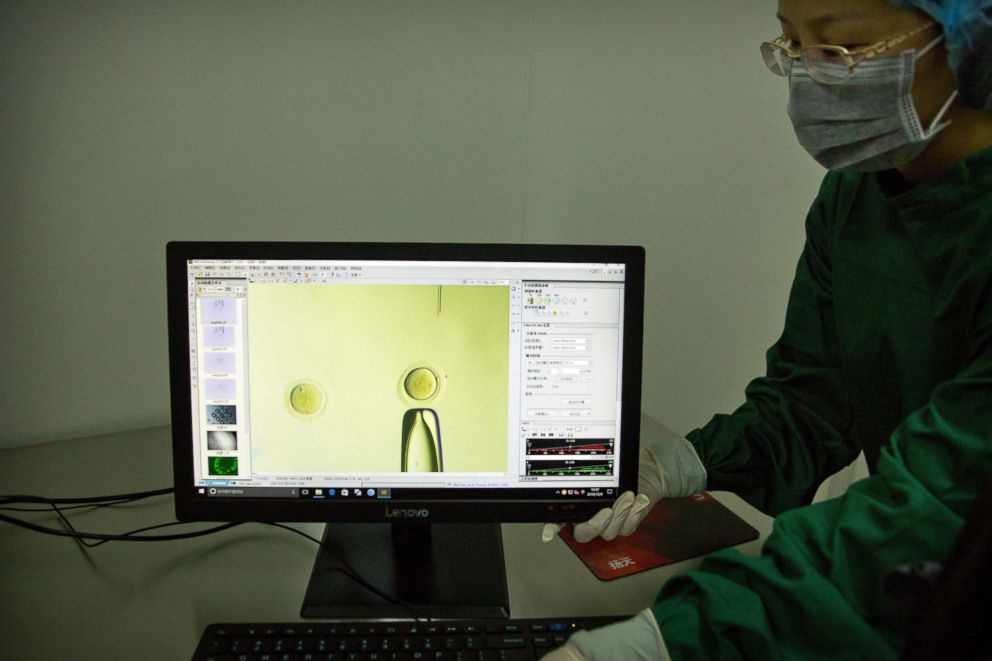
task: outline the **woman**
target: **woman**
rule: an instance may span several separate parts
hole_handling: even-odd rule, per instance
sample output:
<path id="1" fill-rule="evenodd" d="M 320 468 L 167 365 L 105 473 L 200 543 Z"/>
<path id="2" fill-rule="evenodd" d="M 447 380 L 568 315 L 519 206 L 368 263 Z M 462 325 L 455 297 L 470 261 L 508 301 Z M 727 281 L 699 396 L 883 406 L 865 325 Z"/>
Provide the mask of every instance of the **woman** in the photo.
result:
<path id="1" fill-rule="evenodd" d="M 768 68 L 789 80 L 788 113 L 801 144 L 829 171 L 806 221 L 807 238 L 792 287 L 783 337 L 768 351 L 768 374 L 747 386 L 746 401 L 734 414 L 718 416 L 683 439 L 654 439 L 642 457 L 640 495 L 627 494 L 575 532 L 585 538 L 630 533 L 658 497 L 687 495 L 705 488 L 731 490 L 778 519 L 759 559 L 728 550 L 709 556 L 699 569 L 668 581 L 654 606 L 628 621 L 576 636 L 551 659 L 895 658 L 904 646 L 912 610 L 883 587 L 900 568 L 943 561 L 992 473 L 992 3 L 988 0 L 780 0 L 778 16 L 784 35 L 761 46 Z M 843 497 L 808 506 L 818 484 L 864 450 L 872 476 L 853 485 Z"/>

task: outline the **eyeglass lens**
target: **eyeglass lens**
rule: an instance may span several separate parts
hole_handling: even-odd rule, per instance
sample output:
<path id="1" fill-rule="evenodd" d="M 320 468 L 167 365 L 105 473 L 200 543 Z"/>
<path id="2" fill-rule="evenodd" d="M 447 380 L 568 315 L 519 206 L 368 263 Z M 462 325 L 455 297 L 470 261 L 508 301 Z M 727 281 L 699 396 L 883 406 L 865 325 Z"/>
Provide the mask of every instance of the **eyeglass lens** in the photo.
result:
<path id="1" fill-rule="evenodd" d="M 803 67 L 812 79 L 827 84 L 838 84 L 850 78 L 852 73 L 844 53 L 839 48 L 823 47 L 816 46 L 802 49 L 800 59 Z M 779 45 L 769 42 L 764 42 L 760 48 L 763 59 L 768 69 L 776 75 L 785 77 L 791 73 L 794 61 L 785 49 Z"/>
<path id="2" fill-rule="evenodd" d="M 838 49 L 826 47 L 809 47 L 802 50 L 802 60 L 809 74 L 813 79 L 827 84 L 843 82 L 852 76 L 852 72 L 844 53 Z"/>

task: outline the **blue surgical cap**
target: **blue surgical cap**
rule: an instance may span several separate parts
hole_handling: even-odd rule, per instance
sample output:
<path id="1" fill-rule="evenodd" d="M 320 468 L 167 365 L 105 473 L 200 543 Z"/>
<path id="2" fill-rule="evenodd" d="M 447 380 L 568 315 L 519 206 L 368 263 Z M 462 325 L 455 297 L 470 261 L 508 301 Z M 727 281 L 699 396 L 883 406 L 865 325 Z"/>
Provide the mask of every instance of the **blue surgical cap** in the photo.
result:
<path id="1" fill-rule="evenodd" d="M 979 109 L 992 109 L 992 0 L 887 0 L 892 5 L 919 9 L 928 14 L 943 27 L 950 64 L 956 76 L 958 91 L 963 102 L 971 107 Z"/>

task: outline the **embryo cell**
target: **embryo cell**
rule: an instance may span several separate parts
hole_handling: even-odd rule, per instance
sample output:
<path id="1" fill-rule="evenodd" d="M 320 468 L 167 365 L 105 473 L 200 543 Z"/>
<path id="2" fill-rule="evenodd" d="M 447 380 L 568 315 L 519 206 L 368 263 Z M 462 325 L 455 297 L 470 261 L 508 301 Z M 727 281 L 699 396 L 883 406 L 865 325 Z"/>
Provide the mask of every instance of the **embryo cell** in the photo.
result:
<path id="1" fill-rule="evenodd" d="M 297 417 L 310 418 L 317 416 L 322 412 L 326 404 L 326 396 L 322 387 L 313 381 L 298 381 L 291 385 L 287 393 L 286 402 L 291 413 Z"/>
<path id="2" fill-rule="evenodd" d="M 426 367 L 418 367 L 409 371 L 404 380 L 404 389 L 407 395 L 413 399 L 420 401 L 428 400 L 436 394 L 439 385 L 437 376 L 434 371 Z"/>

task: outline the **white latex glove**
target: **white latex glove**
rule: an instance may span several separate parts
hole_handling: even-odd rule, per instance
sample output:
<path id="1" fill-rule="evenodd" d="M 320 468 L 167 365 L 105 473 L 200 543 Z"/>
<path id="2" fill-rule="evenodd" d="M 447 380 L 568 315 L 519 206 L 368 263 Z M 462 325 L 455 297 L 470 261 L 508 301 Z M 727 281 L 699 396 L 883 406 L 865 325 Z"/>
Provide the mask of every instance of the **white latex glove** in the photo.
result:
<path id="1" fill-rule="evenodd" d="M 589 631 L 581 631 L 573 634 L 566 644 L 542 657 L 542 661 L 672 661 L 654 617 L 649 608 L 645 609 L 633 618 Z"/>
<path id="2" fill-rule="evenodd" d="M 690 442 L 659 424 L 652 432 L 652 441 L 642 445 L 639 458 L 638 483 L 638 493 L 628 492 L 621 494 L 611 507 L 603 508 L 591 520 L 575 525 L 574 536 L 577 541 L 585 543 L 599 536 L 608 541 L 614 539 L 617 535 L 626 536 L 631 534 L 659 500 L 665 497 L 683 497 L 703 492 L 706 487 L 706 470 Z M 543 528 L 542 541 L 547 542 L 552 540 L 564 524 L 549 523 Z"/>

